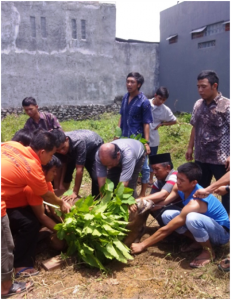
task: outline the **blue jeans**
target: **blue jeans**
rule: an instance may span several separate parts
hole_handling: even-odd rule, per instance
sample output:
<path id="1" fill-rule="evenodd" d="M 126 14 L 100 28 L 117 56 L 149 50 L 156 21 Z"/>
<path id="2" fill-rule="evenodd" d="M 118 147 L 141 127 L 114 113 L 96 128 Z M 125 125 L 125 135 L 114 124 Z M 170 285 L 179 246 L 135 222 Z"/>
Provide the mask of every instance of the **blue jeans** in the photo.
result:
<path id="1" fill-rule="evenodd" d="M 150 169 L 148 165 L 148 158 L 146 155 L 145 159 L 141 172 L 142 176 L 141 181 L 143 183 L 148 183 L 149 181 L 150 173 Z"/>
<path id="2" fill-rule="evenodd" d="M 219 245 L 226 244 L 230 238 L 230 234 L 220 225 L 216 221 L 209 217 L 199 213 L 191 212 L 186 217 L 186 221 L 185 225 L 177 229 L 176 228 L 176 232 L 180 234 L 184 234 L 188 230 L 191 232 L 195 240 L 200 243 L 210 240 L 211 244 L 215 245 Z M 161 216 L 163 221 L 165 225 L 167 224 L 174 218 L 180 214 L 180 211 L 176 210 L 166 210 Z"/>

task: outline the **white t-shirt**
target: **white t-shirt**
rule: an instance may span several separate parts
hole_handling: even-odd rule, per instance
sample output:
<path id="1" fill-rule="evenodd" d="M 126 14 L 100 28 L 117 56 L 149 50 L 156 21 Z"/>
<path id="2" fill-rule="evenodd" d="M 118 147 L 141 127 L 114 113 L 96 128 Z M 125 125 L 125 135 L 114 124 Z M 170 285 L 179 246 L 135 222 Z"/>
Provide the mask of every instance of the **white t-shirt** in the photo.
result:
<path id="1" fill-rule="evenodd" d="M 167 122 L 176 121 L 176 117 L 173 114 L 170 108 L 163 104 L 159 106 L 154 105 L 153 103 L 153 99 L 149 99 L 149 100 L 151 104 L 151 108 L 153 120 L 153 123 L 150 123 L 150 137 L 149 141 L 150 143 L 150 147 L 155 147 L 159 145 L 159 141 L 160 139 L 159 135 L 158 130 L 155 130 L 155 129 L 159 124 L 163 122 Z"/>

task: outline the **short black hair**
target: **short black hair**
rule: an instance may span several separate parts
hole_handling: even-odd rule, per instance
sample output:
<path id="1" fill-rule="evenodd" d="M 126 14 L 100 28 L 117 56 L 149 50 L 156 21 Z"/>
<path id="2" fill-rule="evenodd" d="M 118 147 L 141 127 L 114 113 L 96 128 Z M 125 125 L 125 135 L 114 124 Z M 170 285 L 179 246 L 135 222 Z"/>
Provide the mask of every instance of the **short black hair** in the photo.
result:
<path id="1" fill-rule="evenodd" d="M 56 139 L 55 135 L 52 134 L 52 132 L 50 132 L 43 130 L 39 129 L 33 132 L 33 136 L 31 141 L 30 146 L 34 151 L 38 151 L 43 149 L 48 152 L 52 151 L 55 148 L 53 147 L 57 147 Z"/>
<path id="2" fill-rule="evenodd" d="M 127 79 L 128 77 L 132 77 L 135 78 L 138 84 L 140 84 L 140 87 L 137 89 L 140 89 L 144 82 L 144 78 L 140 73 L 136 72 L 131 72 L 127 75 Z"/>
<path id="3" fill-rule="evenodd" d="M 32 134 L 29 130 L 25 129 L 21 129 L 17 131 L 14 135 L 12 139 L 12 141 L 20 142 L 21 144 L 25 146 L 29 146 L 33 135 Z"/>
<path id="4" fill-rule="evenodd" d="M 60 159 L 54 155 L 53 154 L 52 158 L 48 164 L 44 165 L 42 165 L 42 168 L 44 172 L 48 172 L 52 167 L 57 166 L 55 167 L 60 168 L 62 164 L 61 163 Z"/>
<path id="5" fill-rule="evenodd" d="M 36 106 L 37 104 L 36 100 L 34 99 L 36 98 L 31 97 L 28 97 L 24 98 L 22 102 L 22 106 L 28 106 L 32 105 Z"/>
<path id="6" fill-rule="evenodd" d="M 66 140 L 66 136 L 64 132 L 61 130 L 56 128 L 51 131 L 54 136 L 55 136 L 56 140 L 57 148 L 59 148 L 61 144 L 63 144 Z"/>
<path id="7" fill-rule="evenodd" d="M 164 167 L 167 167 L 168 165 L 172 168 L 170 169 L 173 169 L 173 163 L 170 161 L 168 162 L 159 163 Z"/>
<path id="8" fill-rule="evenodd" d="M 194 162 L 188 162 L 178 167 L 178 173 L 182 173 L 183 174 L 187 177 L 190 182 L 194 180 L 197 180 L 198 183 L 201 180 L 202 176 L 202 171 L 199 165 Z"/>
<path id="9" fill-rule="evenodd" d="M 155 94 L 160 96 L 166 99 L 168 99 L 169 95 L 169 92 L 167 88 L 162 86 L 158 88 Z"/>
<path id="10" fill-rule="evenodd" d="M 218 90 L 219 83 L 219 79 L 215 71 L 211 70 L 204 70 L 198 75 L 197 80 L 201 80 L 207 78 L 211 86 L 215 83 L 217 83 L 217 88 Z"/>

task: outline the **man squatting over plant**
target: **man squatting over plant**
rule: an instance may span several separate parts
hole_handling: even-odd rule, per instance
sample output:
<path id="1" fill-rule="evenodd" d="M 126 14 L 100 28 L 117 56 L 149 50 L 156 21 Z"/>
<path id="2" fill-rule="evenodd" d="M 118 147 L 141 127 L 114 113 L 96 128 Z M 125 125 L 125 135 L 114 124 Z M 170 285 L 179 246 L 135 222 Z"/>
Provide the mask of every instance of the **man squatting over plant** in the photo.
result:
<path id="1" fill-rule="evenodd" d="M 228 215 L 225 209 L 219 200 L 215 196 L 211 195 L 203 199 L 199 198 L 193 199 L 193 195 L 202 187 L 197 183 L 201 178 L 202 172 L 199 166 L 195 163 L 187 163 L 182 165 L 178 168 L 177 181 L 177 186 L 172 191 L 170 195 L 164 201 L 166 205 L 176 199 L 180 196 L 183 202 L 184 208 L 181 210 L 166 210 L 162 215 L 162 219 L 165 225 L 150 237 L 140 243 L 133 243 L 131 246 L 132 253 L 138 253 L 162 240 L 167 236 L 174 231 L 180 234 L 184 234 L 193 240 L 191 245 L 181 248 L 182 253 L 202 248 L 202 253 L 190 263 L 190 266 L 195 268 L 202 267 L 212 261 L 215 257 L 215 255 L 212 247 L 215 245 L 221 245 L 227 243 L 230 237 L 229 231 L 230 229 L 230 224 Z"/>
<path id="2" fill-rule="evenodd" d="M 99 186 L 100 189 L 105 183 L 106 178 L 110 179 L 116 187 L 119 182 L 123 182 L 124 185 L 133 189 L 134 191 L 133 195 L 136 197 L 136 184 L 138 177 L 140 171 L 144 163 L 146 156 L 146 152 L 142 143 L 136 140 L 132 139 L 120 139 L 101 145 L 95 156 L 96 164 L 96 168 Z"/>
<path id="3" fill-rule="evenodd" d="M 2 295 L 9 295 L 13 293 L 19 293 L 31 287 L 34 283 L 28 282 L 30 283 L 12 282 L 13 266 L 13 262 L 14 258 L 13 254 L 14 244 L 11 232 L 9 226 L 9 220 L 6 211 L 6 206 L 5 202 L 9 196 L 15 195 L 23 190 L 26 186 L 30 187 L 35 195 L 40 196 L 46 201 L 55 205 L 59 205 L 62 212 L 69 212 L 70 206 L 50 191 L 48 189 L 47 185 L 41 165 L 46 165 L 51 159 L 56 150 L 56 139 L 52 133 L 48 132 L 39 132 L 33 136 L 30 147 L 25 147 L 19 143 L 14 141 L 6 142 L 1 145 L 1 213 L 2 231 L 1 235 L 2 239 L 1 247 L 1 254 L 2 260 L 1 273 L 2 277 L 1 282 L 1 291 Z"/>

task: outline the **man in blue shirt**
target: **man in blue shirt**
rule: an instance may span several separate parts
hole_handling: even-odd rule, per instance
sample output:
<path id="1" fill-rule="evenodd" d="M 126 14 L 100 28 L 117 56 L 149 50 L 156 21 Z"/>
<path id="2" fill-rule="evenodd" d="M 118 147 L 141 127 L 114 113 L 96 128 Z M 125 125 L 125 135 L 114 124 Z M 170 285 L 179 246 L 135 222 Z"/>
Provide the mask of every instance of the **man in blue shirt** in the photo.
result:
<path id="1" fill-rule="evenodd" d="M 165 225 L 166 226 L 160 228 L 157 232 L 141 243 L 133 243 L 131 246 L 132 253 L 138 253 L 161 240 L 174 231 L 187 236 L 194 241 L 189 246 L 180 248 L 182 252 L 194 251 L 201 248 L 202 250 L 201 254 L 190 263 L 190 266 L 194 268 L 199 268 L 209 263 L 216 258 L 212 247 L 215 245 L 219 245 L 226 244 L 229 240 L 230 236 L 229 232 L 230 228 L 230 223 L 228 215 L 225 209 L 219 200 L 215 196 L 211 195 L 205 198 L 193 198 L 193 196 L 197 190 L 202 187 L 196 183 L 201 179 L 202 172 L 199 166 L 195 163 L 185 163 L 178 168 L 177 181 L 177 188 L 174 188 L 171 194 L 165 199 L 165 205 L 172 202 L 180 196 L 182 200 L 184 207 L 182 211 L 178 210 L 166 210 L 162 215 L 162 219 Z"/>
<path id="2" fill-rule="evenodd" d="M 127 75 L 126 84 L 128 93 L 123 97 L 120 113 L 121 115 L 118 126 L 122 128 L 122 136 L 129 138 L 132 135 L 136 135 L 141 134 L 148 141 L 145 145 L 147 154 L 150 154 L 149 139 L 149 135 L 150 125 L 153 121 L 151 111 L 151 106 L 149 101 L 146 97 L 140 90 L 141 87 L 144 81 L 144 79 L 142 75 L 136 72 L 132 72 Z M 141 172 L 142 174 L 142 187 L 140 197 L 145 196 L 145 192 L 148 185 L 150 171 L 147 158 L 146 158 Z"/>

